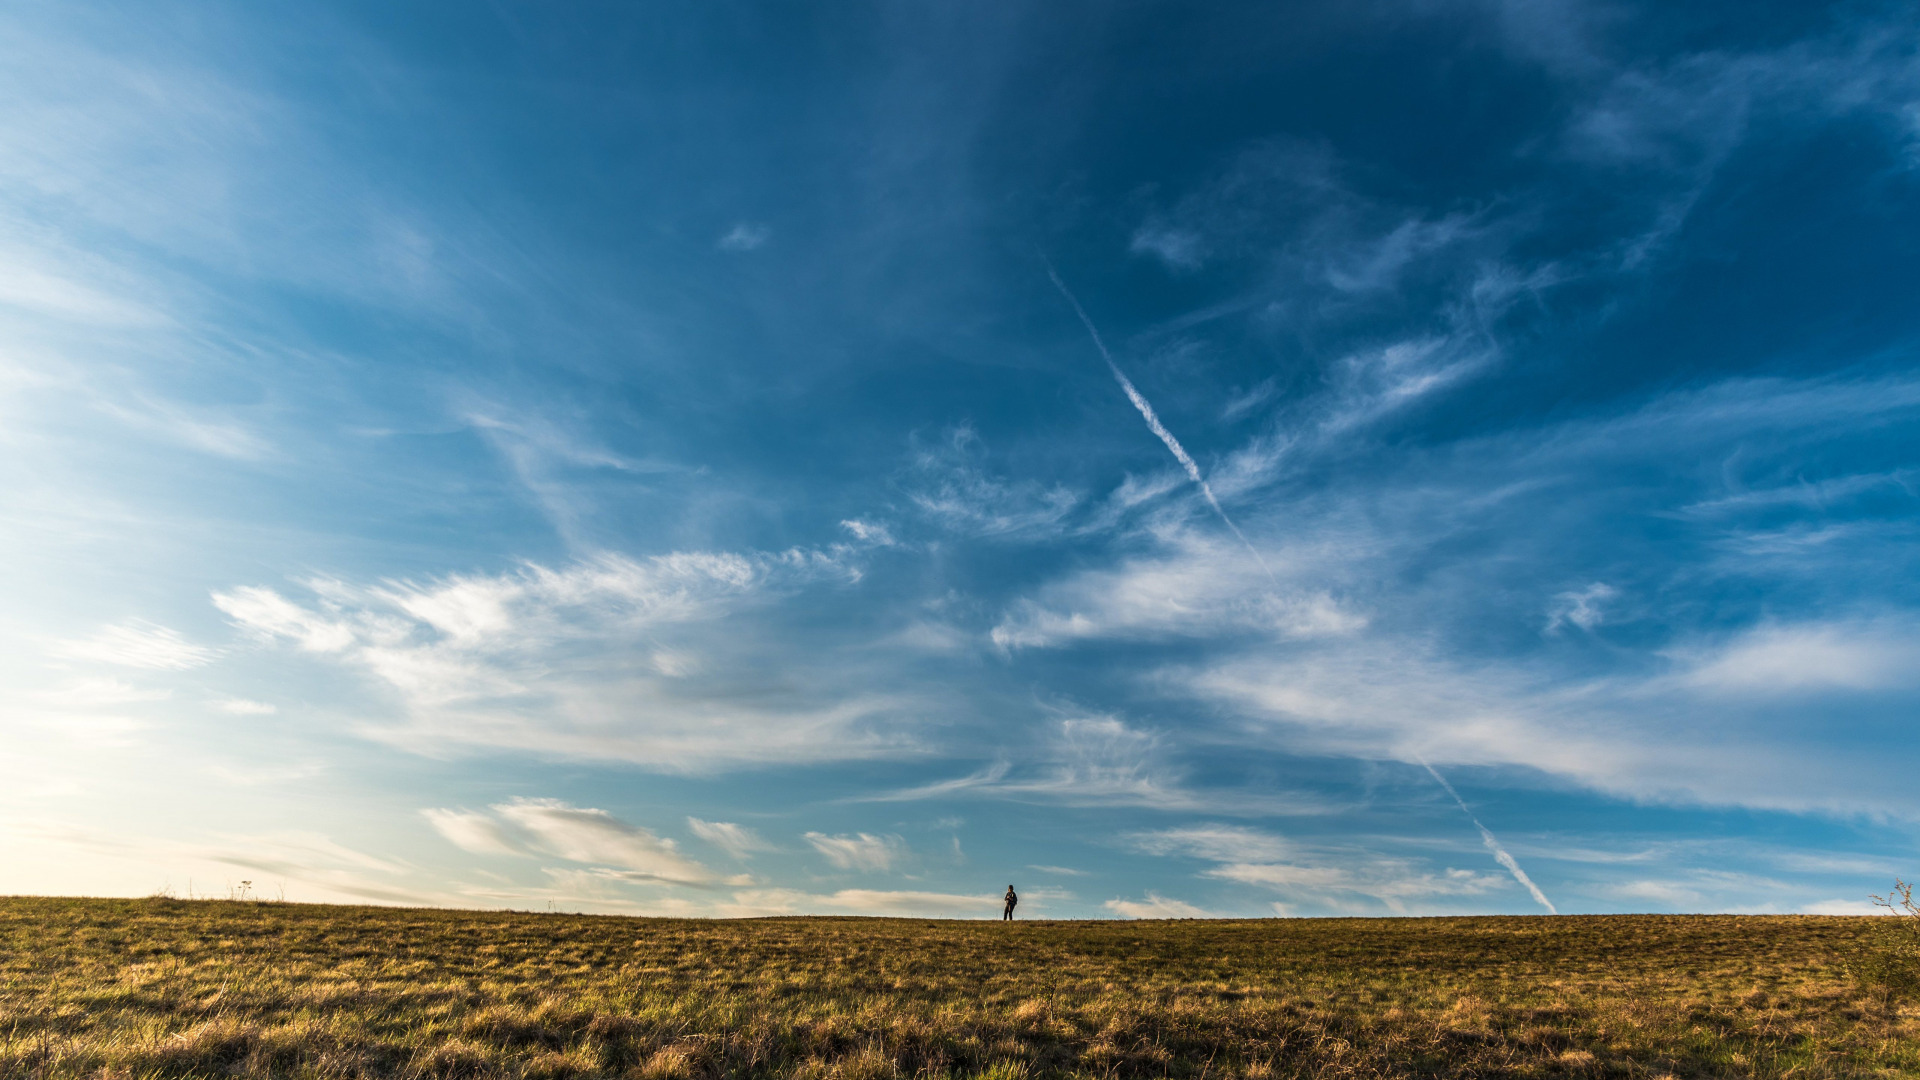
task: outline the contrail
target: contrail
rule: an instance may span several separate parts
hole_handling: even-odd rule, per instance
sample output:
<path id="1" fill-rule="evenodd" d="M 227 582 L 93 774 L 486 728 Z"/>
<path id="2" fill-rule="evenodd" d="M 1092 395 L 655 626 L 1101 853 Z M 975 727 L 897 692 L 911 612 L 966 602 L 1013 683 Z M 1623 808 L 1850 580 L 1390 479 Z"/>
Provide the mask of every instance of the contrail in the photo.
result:
<path id="1" fill-rule="evenodd" d="M 1427 761 L 1421 760 L 1421 764 L 1455 801 L 1481 834 L 1484 844 L 1502 866 L 1507 869 L 1517 882 L 1524 886 L 1538 903 L 1551 913 L 1557 915 L 1557 909 L 1485 826 L 1474 815 L 1451 785 Z"/>
<path id="2" fill-rule="evenodd" d="M 1114 360 L 1095 325 L 1050 262 L 1043 254 L 1042 259 L 1052 282 L 1070 305 L 1087 330 L 1113 376 L 1126 395 L 1143 417 L 1150 429 L 1166 446 L 1200 490 L 1211 507 L 1230 531 L 1236 536 L 1273 583 L 1277 586 L 1277 579 L 1258 551 L 1229 516 L 1203 476 L 1196 463 L 1160 420 L 1152 407 Z"/>

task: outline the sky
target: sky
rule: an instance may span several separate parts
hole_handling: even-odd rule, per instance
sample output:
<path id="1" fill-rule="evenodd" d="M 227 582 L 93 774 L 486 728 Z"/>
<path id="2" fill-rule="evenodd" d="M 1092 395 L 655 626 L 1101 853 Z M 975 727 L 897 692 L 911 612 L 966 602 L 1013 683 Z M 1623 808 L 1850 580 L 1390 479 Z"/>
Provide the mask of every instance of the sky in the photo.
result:
<path id="1" fill-rule="evenodd" d="M 1920 861 L 1920 47 L 1911 4 L 1443 0 L 1214 4 L 1061 0 L 601 4 L 24 2 L 0 13 L 0 893 L 201 896 L 671 915 L 842 914 L 995 917 L 1010 882 L 1030 918 L 1740 911 L 1852 913 Z"/>

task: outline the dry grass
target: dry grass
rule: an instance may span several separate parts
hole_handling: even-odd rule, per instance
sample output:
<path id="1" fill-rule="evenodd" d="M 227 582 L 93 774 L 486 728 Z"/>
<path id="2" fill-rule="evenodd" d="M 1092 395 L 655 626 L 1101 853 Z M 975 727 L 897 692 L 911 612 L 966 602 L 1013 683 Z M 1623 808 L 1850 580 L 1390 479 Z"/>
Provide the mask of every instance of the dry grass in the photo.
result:
<path id="1" fill-rule="evenodd" d="M 1920 1075 L 1920 1012 L 1859 993 L 1843 971 L 1867 920 L 1806 917 L 1606 917 L 1123 923 L 800 919 L 718 922 L 215 902 L 0 899 L 0 1077 L 346 1076 L 678 1080 L 739 1076 L 845 1080 L 956 1077 L 1031 1080 L 1055 1076 L 1273 1080 L 1290 1077 L 1867 1077 Z"/>

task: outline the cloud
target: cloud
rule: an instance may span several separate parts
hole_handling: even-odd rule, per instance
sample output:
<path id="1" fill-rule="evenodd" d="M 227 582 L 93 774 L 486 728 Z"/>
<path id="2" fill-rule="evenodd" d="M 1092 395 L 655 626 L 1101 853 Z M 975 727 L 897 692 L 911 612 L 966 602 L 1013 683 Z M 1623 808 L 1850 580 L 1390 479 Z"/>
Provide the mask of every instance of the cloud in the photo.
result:
<path id="1" fill-rule="evenodd" d="M 1170 269 L 1181 272 L 1196 270 L 1203 264 L 1205 254 L 1201 238 L 1191 231 L 1152 224 L 1144 224 L 1134 232 L 1128 248 L 1133 254 L 1152 254 Z"/>
<path id="2" fill-rule="evenodd" d="M 1036 750 L 1034 764 L 1016 770 L 1011 762 L 999 761 L 969 775 L 865 797 L 857 801 L 894 802 L 967 796 L 1053 802 L 1077 806 L 1136 806 L 1156 809 L 1241 814 L 1319 813 L 1325 808 L 1310 798 L 1268 790 L 1198 789 L 1186 785 L 1186 771 L 1171 762 L 1161 734 L 1132 727 L 1112 716 L 1067 716 L 1053 726 L 1051 739 Z"/>
<path id="3" fill-rule="evenodd" d="M 571 543 L 584 545 L 584 533 L 597 509 L 589 487 L 582 484 L 579 475 L 607 471 L 637 476 L 688 472 L 687 467 L 667 462 L 634 458 L 604 447 L 583 433 L 591 426 L 587 415 L 546 416 L 523 405 L 512 409 L 490 401 L 468 404 L 462 419 L 483 437 L 501 457 L 556 531 Z"/>
<path id="4" fill-rule="evenodd" d="M 445 809 L 425 809 L 420 812 L 442 836 L 461 850 L 480 855 L 521 855 L 526 853 L 511 841 L 499 821 L 482 812 Z"/>
<path id="5" fill-rule="evenodd" d="M 1027 868 L 1043 873 L 1063 876 L 1080 877 L 1089 875 L 1088 871 L 1081 870 L 1060 866 L 1037 864 L 1030 864 Z"/>
<path id="6" fill-rule="evenodd" d="M 850 519 L 841 521 L 841 525 L 859 540 L 881 547 L 891 546 L 896 543 L 889 529 L 883 524 L 856 519 Z"/>
<path id="7" fill-rule="evenodd" d="M 1265 565 L 1260 553 L 1226 511 L 1194 460 L 1174 435 L 1166 428 L 1153 408 L 1115 361 L 1095 325 L 1049 261 L 1047 269 L 1050 279 L 1078 317 L 1114 379 L 1150 429 L 1182 467 L 1221 522 L 1240 542 L 1254 562 L 1271 578 L 1273 574 Z"/>
<path id="8" fill-rule="evenodd" d="M 246 426 L 226 417 L 208 415 L 204 412 L 145 393 L 138 393 L 118 400 L 102 396 L 91 402 L 96 409 L 130 427 L 198 451 L 235 459 L 252 460 L 266 457 L 273 448 L 264 438 Z"/>
<path id="9" fill-rule="evenodd" d="M 1423 762 L 1424 769 L 1446 792 L 1470 820 L 1482 837 L 1483 844 L 1501 866 L 1506 869 L 1516 882 L 1526 889 L 1533 899 L 1550 914 L 1558 914 L 1557 909 L 1497 838 L 1468 807 L 1465 801 L 1448 781 L 1432 766 Z"/>
<path id="10" fill-rule="evenodd" d="M 535 850 L 577 862 L 612 868 L 621 879 L 685 885 L 711 885 L 719 882 L 719 876 L 700 864 L 679 854 L 673 841 L 618 819 L 604 810 L 575 807 L 555 799 L 519 799 L 492 807 L 497 816 L 525 833 Z"/>
<path id="11" fill-rule="evenodd" d="M 1425 336 L 1349 353 L 1333 366 L 1334 394 L 1327 400 L 1317 427 L 1321 439 L 1332 439 L 1363 425 L 1371 424 L 1490 367 L 1498 355 L 1481 334 L 1470 331 L 1444 336 Z"/>
<path id="12" fill-rule="evenodd" d="M 991 787 L 1003 794 L 1049 798 L 1073 804 L 1090 805 L 1110 804 L 1190 808 L 1198 799 L 1182 788 L 1180 772 L 1167 766 L 1160 735 L 1132 728 L 1113 716 L 1068 717 L 1058 722 L 1057 736 L 1048 752 L 1054 763 L 1026 777 L 991 782 Z"/>
<path id="13" fill-rule="evenodd" d="M 288 900 L 348 902 L 421 906 L 459 904 L 459 896 L 414 882 L 411 867 L 397 859 L 368 853 L 311 830 L 276 830 L 247 833 L 213 833 L 197 839 L 137 835 L 48 821 L 6 822 L 9 833 L 54 846 L 103 865 L 121 867 L 152 880 L 167 879 L 182 883 L 197 875 L 203 899 L 209 890 L 238 886 L 236 879 L 251 879 L 255 896 L 273 896 L 284 884 Z"/>
<path id="14" fill-rule="evenodd" d="M 239 716 L 260 716 L 273 715 L 278 712 L 278 707 L 270 703 L 238 698 L 228 698 L 216 702 L 214 707 L 227 714 Z"/>
<path id="15" fill-rule="evenodd" d="M 831 836 L 816 832 L 804 833 L 804 839 L 838 868 L 877 872 L 884 872 L 892 869 L 907 853 L 903 839 L 897 836 L 860 833 L 853 835 Z"/>
<path id="16" fill-rule="evenodd" d="M 305 650 L 323 653 L 334 653 L 350 648 L 356 640 L 354 629 L 346 623 L 300 607 L 271 590 L 257 587 L 241 587 L 212 596 L 215 606 L 244 628 L 269 638 L 282 637 L 294 639 Z"/>
<path id="17" fill-rule="evenodd" d="M 166 318 L 147 304 L 126 295 L 123 290 L 101 279 L 112 271 L 100 266 L 59 268 L 49 265 L 51 251 L 9 247 L 0 263 L 0 305 L 26 310 L 41 316 L 88 325 L 114 325 L 152 327 L 166 324 Z"/>
<path id="18" fill-rule="evenodd" d="M 130 621 L 106 627 L 89 638 L 58 642 L 50 651 L 58 657 L 158 671 L 183 670 L 203 666 L 219 656 L 219 651 L 191 643 L 176 631 L 164 626 L 142 620 Z"/>
<path id="19" fill-rule="evenodd" d="M 1351 635 L 1365 627 L 1368 619 L 1315 583 L 1318 567 L 1328 553 L 1305 549 L 1269 553 L 1264 566 L 1229 544 L 1184 529 L 1162 538 L 1164 549 L 1155 555 L 1131 558 L 1110 570 L 1088 570 L 1044 586 L 1037 595 L 1017 601 L 990 632 L 990 640 L 1001 649 L 1058 648 L 1084 642 L 1257 635 L 1280 640 Z"/>
<path id="20" fill-rule="evenodd" d="M 1545 632 L 1552 633 L 1569 624 L 1589 632 L 1606 620 L 1602 605 L 1620 594 L 1618 590 L 1604 583 L 1597 582 L 1577 590 L 1570 590 L 1557 594 L 1550 609 Z"/>
<path id="21" fill-rule="evenodd" d="M 1769 689 L 1855 713 L 1863 731 L 1881 723 L 1868 695 L 1908 692 L 1920 635 L 1882 599 L 1850 593 L 1845 583 L 1868 573 L 1896 581 L 1906 572 L 1911 528 L 1895 520 L 1826 517 L 1818 502 L 1770 500 L 1757 528 L 1738 510 L 1692 511 L 1756 475 L 1793 475 L 1810 453 L 1920 414 L 1920 384 L 1901 376 L 1853 375 L 1798 379 L 1731 379 L 1655 395 L 1621 409 L 1456 441 L 1441 449 L 1398 448 L 1387 466 L 1369 457 L 1360 482 L 1292 483 L 1276 491 L 1285 515 L 1249 521 L 1282 585 L 1270 591 L 1228 545 L 1155 520 L 1107 567 L 1071 570 L 1007 600 L 994 632 L 1009 651 L 1092 647 L 1122 642 L 1169 646 L 1130 670 L 1134 690 L 1197 702 L 1210 737 L 1282 753 L 1533 769 L 1628 798 L 1804 809 L 1912 805 L 1893 769 L 1783 713 Z M 1623 515 L 1695 523 L 1666 555 L 1643 535 L 1608 533 L 1597 523 Z M 1742 600 L 1778 589 L 1822 601 L 1804 614 Z M 1323 446 L 1297 445 L 1301 470 L 1349 468 Z M 1757 549 L 1754 539 L 1793 534 L 1823 535 L 1822 545 Z M 1344 619 L 1288 624 L 1319 595 Z M 1738 461 L 1674 474 L 1663 461 L 1725 461 L 1735 447 Z M 1661 487 L 1622 487 L 1606 477 L 1664 474 Z M 1607 641 L 1564 630 L 1622 625 Z M 1901 514 L 1905 489 L 1878 483 Z"/>
<path id="22" fill-rule="evenodd" d="M 1220 916 L 1186 902 L 1161 896 L 1149 890 L 1144 900 L 1136 901 L 1117 898 L 1106 901 L 1103 906 L 1107 909 L 1129 919 L 1216 918 Z"/>
<path id="23" fill-rule="evenodd" d="M 969 916 L 982 918 L 997 916 L 1003 904 L 998 895 L 973 895 L 920 891 L 895 891 L 848 889 L 823 895 L 788 889 L 763 889 L 735 892 L 730 903 L 719 905 L 717 913 L 730 917 L 805 914 L 851 914 L 905 916 Z"/>
<path id="24" fill-rule="evenodd" d="M 1864 915 L 1887 916 L 1893 914 L 1885 909 L 1875 905 L 1869 901 L 1834 898 L 1805 904 L 1798 909 L 1801 914 L 1836 916 L 1860 916 Z"/>
<path id="25" fill-rule="evenodd" d="M 1739 695 L 1826 691 L 1866 691 L 1906 687 L 1920 683 L 1920 633 L 1910 626 L 1888 622 L 1822 622 L 1792 625 L 1772 624 L 1752 628 L 1724 645 L 1689 656 L 1685 649 L 1675 654 L 1690 661 L 1690 669 L 1680 677 L 1684 684 L 1710 693 Z"/>
<path id="26" fill-rule="evenodd" d="M 1298 846 L 1279 836 L 1248 827 L 1221 825 L 1202 825 L 1163 830 L 1135 835 L 1131 840 L 1139 850 L 1152 855 L 1180 855 L 1228 863 L 1276 862 L 1298 857 L 1300 853 Z"/>
<path id="27" fill-rule="evenodd" d="M 172 690 L 138 687 L 114 677 L 74 679 L 57 689 L 42 692 L 36 695 L 39 701 L 61 708 L 83 708 L 163 701 L 172 696 Z"/>
<path id="28" fill-rule="evenodd" d="M 1031 479 L 1007 480 L 991 475 L 983 468 L 984 451 L 974 430 L 964 425 L 951 430 L 944 440 L 917 453 L 912 466 L 915 485 L 907 494 L 921 512 L 950 531 L 972 536 L 1028 540 L 1057 536 L 1063 529 L 1065 520 L 1082 504 L 1082 495 L 1062 484 L 1044 484 Z"/>
<path id="29" fill-rule="evenodd" d="M 771 237 L 771 230 L 767 225 L 745 222 L 735 223 L 717 242 L 717 246 L 722 250 L 733 252 L 746 252 L 756 250 L 766 244 Z"/>
<path id="30" fill-rule="evenodd" d="M 908 743 L 898 727 L 906 704 L 863 688 L 856 673 L 837 667 L 814 678 L 767 675 L 769 653 L 793 647 L 765 631 L 768 610 L 801 590 L 849 583 L 849 550 L 835 548 L 748 555 L 719 552 L 681 552 L 636 559 L 607 553 L 556 569 L 534 564 L 498 575 L 454 575 L 424 582 L 388 581 L 371 587 L 326 580 L 308 582 L 313 600 L 298 604 L 270 588 L 242 587 L 213 594 L 214 604 L 244 630 L 267 642 L 284 641 L 357 670 L 395 695 L 401 711 L 394 719 L 366 722 L 361 733 L 406 748 L 435 753 L 451 746 L 529 751 L 555 757 L 612 758 L 664 770 L 708 769 L 730 765 L 871 757 L 896 753 Z"/>
<path id="31" fill-rule="evenodd" d="M 680 853 L 674 841 L 627 822 L 602 809 L 575 806 L 552 798 L 518 798 L 491 806 L 488 812 L 432 808 L 421 812 L 443 837 L 463 850 L 484 855 L 547 856 L 587 865 L 587 870 L 562 869 L 549 872 L 575 875 L 575 884 L 587 885 L 595 881 L 634 884 L 659 884 L 705 888 L 754 883 L 750 875 L 724 876 Z"/>
<path id="32" fill-rule="evenodd" d="M 724 850 L 736 858 L 745 859 L 755 852 L 772 851 L 772 847 L 751 828 L 729 822 L 710 822 L 690 816 L 687 820 L 689 827 L 699 838 Z"/>
<path id="33" fill-rule="evenodd" d="M 1274 891 L 1291 901 L 1336 911 L 1370 910 L 1376 904 L 1397 915 L 1410 911 L 1410 905 L 1442 898 L 1478 896 L 1507 886 L 1506 878 L 1451 867 L 1438 874 L 1410 860 L 1379 855 L 1354 848 L 1309 847 L 1250 827 L 1208 825 L 1138 833 L 1128 837 L 1136 849 L 1148 854 L 1199 859 L 1216 863 L 1201 875 Z"/>
<path id="34" fill-rule="evenodd" d="M 1704 895 L 1695 889 L 1676 882 L 1648 879 L 1642 879 L 1609 886 L 1607 890 L 1611 895 L 1628 900 L 1648 900 L 1670 908 L 1697 909 L 1706 901 Z"/>

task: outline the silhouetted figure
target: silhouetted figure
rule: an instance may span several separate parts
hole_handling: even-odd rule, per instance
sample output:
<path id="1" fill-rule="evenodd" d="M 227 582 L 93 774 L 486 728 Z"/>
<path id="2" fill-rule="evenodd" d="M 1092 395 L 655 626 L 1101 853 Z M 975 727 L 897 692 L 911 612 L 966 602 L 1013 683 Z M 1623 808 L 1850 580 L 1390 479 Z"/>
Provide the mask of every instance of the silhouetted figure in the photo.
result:
<path id="1" fill-rule="evenodd" d="M 1011 921 L 1014 916 L 1014 911 L 1018 903 L 1018 897 L 1012 885 L 1010 884 L 1005 895 L 1005 906 L 1003 916 L 1003 921 Z"/>

